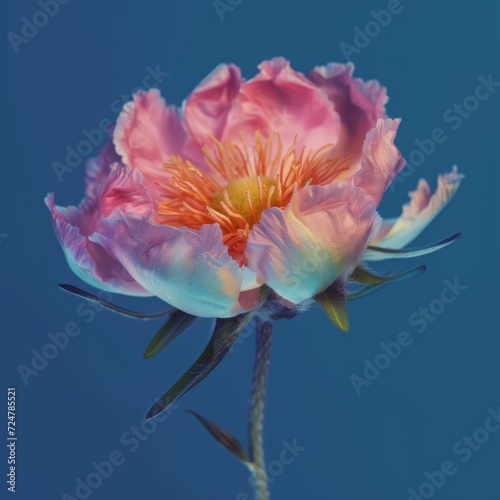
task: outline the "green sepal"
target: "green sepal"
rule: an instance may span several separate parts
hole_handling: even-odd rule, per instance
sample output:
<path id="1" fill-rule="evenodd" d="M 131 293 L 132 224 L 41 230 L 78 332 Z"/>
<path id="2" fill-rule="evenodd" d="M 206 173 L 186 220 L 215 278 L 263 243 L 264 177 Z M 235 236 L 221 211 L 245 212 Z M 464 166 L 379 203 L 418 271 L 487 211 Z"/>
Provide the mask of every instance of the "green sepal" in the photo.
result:
<path id="1" fill-rule="evenodd" d="M 314 299 L 322 308 L 332 322 L 341 330 L 346 333 L 349 331 L 349 318 L 346 304 L 346 300 L 343 286 L 340 282 L 336 281 L 330 287 L 316 295 Z"/>

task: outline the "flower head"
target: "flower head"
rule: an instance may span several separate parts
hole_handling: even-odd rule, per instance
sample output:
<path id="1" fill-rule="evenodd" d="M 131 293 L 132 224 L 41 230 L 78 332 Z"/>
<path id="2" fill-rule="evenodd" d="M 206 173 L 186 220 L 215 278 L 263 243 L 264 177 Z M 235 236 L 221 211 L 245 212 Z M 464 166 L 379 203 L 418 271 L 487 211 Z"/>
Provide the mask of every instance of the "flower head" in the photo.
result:
<path id="1" fill-rule="evenodd" d="M 394 142 L 400 121 L 385 117 L 386 90 L 374 81 L 365 82 L 352 78 L 353 66 L 334 64 L 314 69 L 307 77 L 293 70 L 285 59 L 278 58 L 261 63 L 259 75 L 246 82 L 235 65 L 219 65 L 189 96 L 181 110 L 166 105 L 156 89 L 136 94 L 133 101 L 125 105 L 114 128 L 112 141 L 97 159 L 87 163 L 86 196 L 79 207 L 57 207 L 51 194 L 46 201 L 53 217 L 55 229 L 72 270 L 89 284 L 110 291 L 139 296 L 156 295 L 190 315 L 229 318 L 256 307 L 261 285 L 270 287 L 282 303 L 290 307 L 317 297 L 333 287 L 341 294 L 345 282 L 356 274 L 362 261 L 384 257 L 369 247 L 400 249 L 412 241 L 452 197 L 462 179 L 456 170 L 439 178 L 437 192 L 432 196 L 428 184 L 422 180 L 400 218 L 382 221 L 376 210 L 386 189 L 405 164 Z"/>
<path id="2" fill-rule="evenodd" d="M 180 110 L 166 105 L 156 89 L 139 93 L 124 107 L 113 130 L 112 139 L 98 158 L 87 162 L 85 198 L 78 207 L 57 207 L 52 194 L 46 198 L 57 234 L 71 268 L 80 278 L 99 289 L 137 296 L 156 295 L 175 307 L 164 313 L 145 315 L 128 311 L 67 284 L 61 287 L 125 315 L 146 319 L 170 316 L 145 350 L 146 359 L 157 354 L 201 316 L 216 318 L 208 345 L 194 363 L 149 410 L 145 418 L 154 418 L 207 376 L 229 351 L 244 328 L 253 320 L 256 328 L 256 354 L 250 402 L 248 453 L 234 436 L 195 412 L 191 412 L 208 432 L 252 470 L 259 499 L 269 498 L 262 446 L 263 409 L 272 334 L 272 321 L 292 318 L 314 299 L 343 332 L 349 329 L 346 301 L 365 296 L 386 283 L 420 274 L 424 266 L 390 277 L 373 275 L 365 266 L 365 261 L 423 255 L 448 245 L 455 236 L 424 249 L 402 250 L 423 230 L 455 194 L 462 177 L 456 170 L 439 177 L 435 194 L 422 179 L 399 218 L 382 220 L 376 210 L 387 188 L 406 163 L 394 143 L 400 120 L 387 119 L 384 107 L 387 99 L 385 89 L 375 81 L 365 82 L 352 78 L 353 66 L 334 64 L 314 69 L 307 77 L 292 70 L 286 59 L 278 58 L 261 63 L 259 74 L 245 83 L 235 65 L 220 65 L 190 95 Z"/>

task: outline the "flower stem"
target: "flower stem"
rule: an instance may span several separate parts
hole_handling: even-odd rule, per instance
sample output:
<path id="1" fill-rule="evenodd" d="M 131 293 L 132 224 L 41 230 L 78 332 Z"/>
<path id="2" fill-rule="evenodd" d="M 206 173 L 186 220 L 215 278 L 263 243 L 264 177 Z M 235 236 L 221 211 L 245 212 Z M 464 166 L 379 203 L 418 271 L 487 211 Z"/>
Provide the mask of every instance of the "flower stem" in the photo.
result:
<path id="1" fill-rule="evenodd" d="M 257 317 L 256 322 L 256 351 L 250 400 L 249 421 L 249 427 L 248 427 L 251 468 L 255 480 L 256 496 L 256 500 L 269 500 L 269 494 L 266 467 L 264 459 L 263 438 L 264 401 L 265 397 L 268 375 L 272 337 L 272 323 Z"/>

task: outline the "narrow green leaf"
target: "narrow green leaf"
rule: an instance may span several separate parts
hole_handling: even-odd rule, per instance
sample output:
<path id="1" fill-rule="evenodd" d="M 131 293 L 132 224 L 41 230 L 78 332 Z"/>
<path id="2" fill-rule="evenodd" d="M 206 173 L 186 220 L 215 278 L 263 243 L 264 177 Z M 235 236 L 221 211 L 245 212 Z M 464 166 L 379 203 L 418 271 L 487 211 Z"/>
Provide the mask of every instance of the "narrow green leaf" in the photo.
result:
<path id="1" fill-rule="evenodd" d="M 345 296 L 342 283 L 336 281 L 328 288 L 314 297 L 314 299 L 322 308 L 333 323 L 341 330 L 346 333 L 349 331 L 349 320 Z"/>
<path id="2" fill-rule="evenodd" d="M 392 282 L 399 281 L 417 276 L 421 274 L 426 270 L 426 266 L 422 265 L 415 268 L 411 270 L 401 273 L 397 275 L 385 277 L 386 276 L 378 276 L 363 268 L 359 266 L 355 268 L 353 272 L 349 278 L 349 280 L 358 282 L 366 284 L 375 285 Z"/>
<path id="3" fill-rule="evenodd" d="M 228 319 L 217 319 L 214 332 L 206 348 L 194 364 L 185 373 L 153 406 L 147 414 L 146 419 L 152 418 L 166 409 L 185 393 L 200 382 L 213 370 L 226 354 L 233 343 L 248 321 L 239 316 Z"/>
<path id="4" fill-rule="evenodd" d="M 246 327 L 257 311 L 258 307 L 249 312 L 230 318 L 218 318 L 216 321 L 213 334 L 207 346 L 197 360 L 171 388 L 153 405 L 146 415 L 147 420 L 157 415 L 166 409 L 184 394 L 205 378 L 218 364 L 227 353 L 241 332 Z M 267 287 L 262 287 L 260 298 L 259 307 L 264 302 L 269 294 Z"/>
<path id="5" fill-rule="evenodd" d="M 172 312 L 174 308 L 169 309 L 158 313 L 140 313 L 129 310 L 113 304 L 99 297 L 89 293 L 69 284 L 59 284 L 58 286 L 63 290 L 92 302 L 96 303 L 114 312 L 127 317 L 131 317 L 135 319 L 149 320 L 164 317 Z"/>
<path id="6" fill-rule="evenodd" d="M 234 436 L 220 427 L 206 419 L 194 411 L 188 410 L 188 411 L 205 429 L 218 443 L 238 458 L 245 464 L 249 464 L 249 459 L 242 446 Z"/>
<path id="7" fill-rule="evenodd" d="M 376 260 L 392 258 L 392 259 L 401 258 L 410 258 L 422 256 L 439 250 L 447 246 L 456 240 L 462 233 L 457 233 L 445 239 L 426 247 L 410 249 L 392 249 L 374 246 L 368 246 L 363 255 L 363 260 Z"/>
<path id="8" fill-rule="evenodd" d="M 388 283 L 385 283 L 377 285 L 370 285 L 363 288 L 357 291 L 346 295 L 346 301 L 352 301 L 357 300 L 368 296 L 379 291 L 388 285 Z"/>
<path id="9" fill-rule="evenodd" d="M 177 310 L 172 313 L 167 321 L 157 333 L 147 347 L 143 357 L 147 359 L 156 355 L 164 349 L 193 324 L 198 318 L 179 310 Z"/>

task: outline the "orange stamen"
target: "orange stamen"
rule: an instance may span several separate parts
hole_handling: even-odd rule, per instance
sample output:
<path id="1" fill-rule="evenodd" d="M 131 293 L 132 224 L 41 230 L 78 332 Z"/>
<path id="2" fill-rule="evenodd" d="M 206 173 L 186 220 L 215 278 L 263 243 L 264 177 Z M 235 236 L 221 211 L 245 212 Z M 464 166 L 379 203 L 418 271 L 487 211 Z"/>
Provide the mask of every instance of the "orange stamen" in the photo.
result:
<path id="1" fill-rule="evenodd" d="M 285 208 L 295 192 L 310 184 L 325 185 L 334 182 L 341 172 L 350 169 L 350 158 L 341 160 L 329 157 L 328 152 L 332 145 L 328 144 L 315 151 L 301 147 L 300 154 L 296 154 L 297 136 L 290 148 L 284 154 L 280 134 L 274 134 L 265 139 L 258 130 L 253 148 L 248 146 L 242 136 L 239 144 L 228 141 L 224 144 L 212 137 L 212 147 L 206 146 L 203 150 L 205 163 L 210 169 L 210 175 L 199 169 L 190 162 L 176 155 L 163 167 L 170 176 L 169 183 L 161 183 L 165 196 L 158 204 L 157 222 L 179 227 L 184 226 L 197 230 L 204 224 L 219 223 L 223 234 L 223 243 L 228 246 L 229 254 L 243 266 L 245 262 L 244 252 L 248 236 L 253 225 L 258 223 L 263 211 L 272 207 Z"/>

